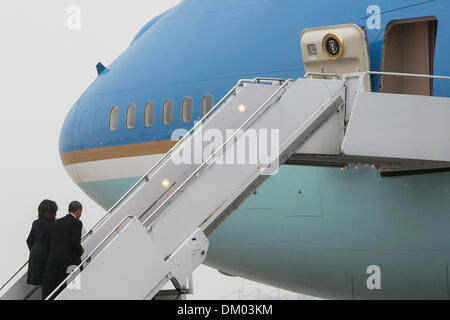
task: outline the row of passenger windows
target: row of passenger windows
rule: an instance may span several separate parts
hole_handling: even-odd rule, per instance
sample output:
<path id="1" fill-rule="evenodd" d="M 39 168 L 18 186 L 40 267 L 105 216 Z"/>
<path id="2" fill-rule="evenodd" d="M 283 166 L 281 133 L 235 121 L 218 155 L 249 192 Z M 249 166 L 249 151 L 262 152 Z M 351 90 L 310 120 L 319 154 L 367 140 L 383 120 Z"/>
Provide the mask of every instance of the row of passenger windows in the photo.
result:
<path id="1" fill-rule="evenodd" d="M 182 100 L 181 109 L 181 120 L 186 123 L 191 122 L 193 117 L 193 99 L 190 97 L 186 97 Z M 162 124 L 169 125 L 173 120 L 173 99 L 167 99 L 163 102 L 162 109 Z M 154 118 L 155 106 L 154 102 L 147 102 L 144 109 L 144 125 L 148 127 L 152 126 L 154 122 Z M 136 123 L 136 118 L 137 108 L 135 103 L 128 106 L 126 116 L 126 127 L 130 129 L 134 128 Z M 111 110 L 109 118 L 109 127 L 111 131 L 117 130 L 119 123 L 119 107 L 115 106 Z M 201 106 L 202 117 L 206 115 L 213 107 L 213 96 L 209 94 L 204 96 L 203 95 Z"/>

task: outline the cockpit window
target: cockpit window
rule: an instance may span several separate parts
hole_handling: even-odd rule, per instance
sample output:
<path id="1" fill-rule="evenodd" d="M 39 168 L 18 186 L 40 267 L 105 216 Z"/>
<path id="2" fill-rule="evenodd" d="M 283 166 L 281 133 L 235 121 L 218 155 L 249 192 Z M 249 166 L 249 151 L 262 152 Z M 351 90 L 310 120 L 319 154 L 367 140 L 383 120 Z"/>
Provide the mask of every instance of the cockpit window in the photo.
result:
<path id="1" fill-rule="evenodd" d="M 163 104 L 162 117 L 163 124 L 167 125 L 171 123 L 173 118 L 173 100 L 171 99 L 166 99 Z"/>
<path id="2" fill-rule="evenodd" d="M 144 123 L 146 127 L 152 126 L 154 121 L 154 102 L 147 102 L 145 106 L 144 115 Z"/>
<path id="3" fill-rule="evenodd" d="M 119 107 L 116 106 L 111 109 L 109 121 L 109 127 L 111 131 L 113 131 L 117 130 L 118 126 L 119 118 Z"/>
<path id="4" fill-rule="evenodd" d="M 126 124 L 127 128 L 131 129 L 134 128 L 136 120 L 136 106 L 135 104 L 131 104 L 130 106 L 129 104 L 127 111 Z"/>
<path id="5" fill-rule="evenodd" d="M 209 94 L 205 95 L 204 95 L 202 99 L 202 117 L 203 117 L 212 109 L 213 105 L 213 96 Z"/>
<path id="6" fill-rule="evenodd" d="M 190 97 L 185 97 L 182 102 L 182 112 L 181 117 L 182 115 L 182 121 L 188 123 L 186 122 L 190 122 L 192 120 L 193 112 L 193 99 Z"/>

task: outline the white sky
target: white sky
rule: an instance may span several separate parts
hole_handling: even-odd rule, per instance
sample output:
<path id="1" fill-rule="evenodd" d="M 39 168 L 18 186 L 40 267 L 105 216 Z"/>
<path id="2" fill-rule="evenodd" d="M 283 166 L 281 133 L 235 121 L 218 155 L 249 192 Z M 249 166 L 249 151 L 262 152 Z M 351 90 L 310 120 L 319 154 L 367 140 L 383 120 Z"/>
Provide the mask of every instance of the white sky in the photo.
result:
<path id="1" fill-rule="evenodd" d="M 2 255 L 0 262 L 0 284 L 4 283 L 28 258 L 28 250 L 25 243 L 32 222 L 37 216 L 37 206 L 42 199 L 49 198 L 57 201 L 60 208 L 58 216 L 66 215 L 66 207 L 71 200 L 80 200 L 84 205 L 84 215 L 82 219 L 88 230 L 105 212 L 84 195 L 68 177 L 59 159 L 58 144 L 60 129 L 68 111 L 84 90 L 96 77 L 95 65 L 100 61 L 107 66 L 126 48 L 140 28 L 153 17 L 176 4 L 180 0 L 83 0 L 79 1 L 55 0 L 3 0 L 0 12 L 1 47 L 0 60 L 0 103 L 3 120 L 0 127 L 1 150 L 0 185 L 2 204 L 0 230 L 0 251 Z M 298 296 L 237 278 L 230 278 L 221 275 L 215 270 L 202 266 L 195 275 L 196 294 L 192 297 L 203 299 L 238 298 L 250 293 L 252 298 L 265 297 L 301 298 Z M 74 3 L 81 8 L 81 30 L 71 30 L 66 27 L 67 8 Z"/>

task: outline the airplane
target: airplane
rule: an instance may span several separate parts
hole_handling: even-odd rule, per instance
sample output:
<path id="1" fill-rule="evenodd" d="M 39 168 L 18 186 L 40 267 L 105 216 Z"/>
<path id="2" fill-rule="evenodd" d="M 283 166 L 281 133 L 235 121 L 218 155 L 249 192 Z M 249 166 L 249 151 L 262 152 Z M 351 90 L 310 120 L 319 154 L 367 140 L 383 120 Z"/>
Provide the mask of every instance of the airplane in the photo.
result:
<path id="1" fill-rule="evenodd" d="M 367 29 L 372 70 L 383 70 L 383 49 L 386 27 L 393 21 L 430 17 L 437 27 L 433 69 L 435 74 L 450 74 L 450 68 L 447 58 L 449 40 L 448 29 L 450 6 L 446 1 L 297 1 L 222 1 L 210 2 L 186 0 L 144 25 L 122 55 L 102 72 L 70 110 L 61 132 L 60 151 L 66 170 L 83 191 L 107 210 L 173 145 L 172 132 L 178 128 L 190 129 L 194 121 L 202 118 L 202 109 L 209 108 L 240 79 L 259 76 L 296 79 L 305 73 L 299 41 L 300 33 L 307 28 L 348 23 L 365 26 L 371 14 L 366 11 L 372 4 L 381 7 L 382 29 Z M 373 167 L 347 168 L 285 165 L 264 184 L 212 235 L 206 264 L 228 275 L 238 276 L 285 289 L 324 298 L 449 298 L 448 266 L 450 255 L 449 210 L 450 172 L 435 172 L 384 177 Z M 379 266 L 382 271 L 381 289 L 369 290 L 366 283 L 371 274 L 367 269 L 373 265 Z M 185 123 L 181 116 L 182 101 L 188 96 L 193 100 L 193 118 Z M 165 100 L 173 104 L 173 120 L 165 125 L 162 112 Z M 129 105 L 137 109 L 134 129 L 127 128 L 126 113 Z M 446 83 L 435 82 L 434 93 L 450 97 L 450 90 Z M 109 127 L 110 114 L 115 106 L 118 111 L 118 126 L 113 132 Z M 407 41 L 420 41 L 412 29 Z M 405 72 L 419 73 L 412 64 Z M 375 80 L 373 90 L 380 86 Z M 219 182 L 211 188 L 221 188 Z"/>
<path id="2" fill-rule="evenodd" d="M 97 65 L 98 76 L 69 111 L 61 130 L 59 150 L 65 169 L 76 184 L 92 199 L 107 211 L 163 156 L 175 145 L 174 132 L 187 132 L 239 79 L 259 77 L 298 79 L 306 74 L 305 52 L 299 43 L 305 30 L 348 24 L 359 25 L 366 35 L 371 71 L 387 71 L 413 74 L 450 75 L 448 56 L 450 40 L 450 4 L 444 0 L 361 0 L 357 1 L 307 0 L 237 0 L 205 1 L 183 0 L 179 4 L 148 22 L 137 34 L 127 49 L 109 66 Z M 211 236 L 205 264 L 229 276 L 237 276 L 291 291 L 328 299 L 449 299 L 450 228 L 450 173 L 448 167 L 399 169 L 395 167 L 384 170 L 370 164 L 341 165 L 331 162 L 327 165 L 307 161 L 294 163 L 288 161 L 244 202 Z M 390 81 L 372 77 L 370 86 L 372 91 L 387 91 L 390 85 L 405 93 L 450 97 L 450 88 L 445 81 Z M 210 187 L 221 189 L 221 180 Z M 311 48 L 312 53 L 323 48 Z"/>

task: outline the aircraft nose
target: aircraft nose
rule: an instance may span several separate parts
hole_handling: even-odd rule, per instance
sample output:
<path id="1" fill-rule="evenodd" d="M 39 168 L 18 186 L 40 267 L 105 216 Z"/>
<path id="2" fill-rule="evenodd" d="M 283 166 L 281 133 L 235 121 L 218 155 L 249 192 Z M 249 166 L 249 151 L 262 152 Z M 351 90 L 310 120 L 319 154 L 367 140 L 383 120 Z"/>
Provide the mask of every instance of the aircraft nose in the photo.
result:
<path id="1" fill-rule="evenodd" d="M 72 107 L 66 117 L 62 126 L 59 138 L 59 150 L 62 163 L 68 172 L 71 178 L 77 183 L 76 179 L 75 173 L 68 170 L 68 166 L 74 162 L 73 155 L 74 148 L 73 137 L 73 132 L 76 112 L 79 104 L 79 99 Z"/>

